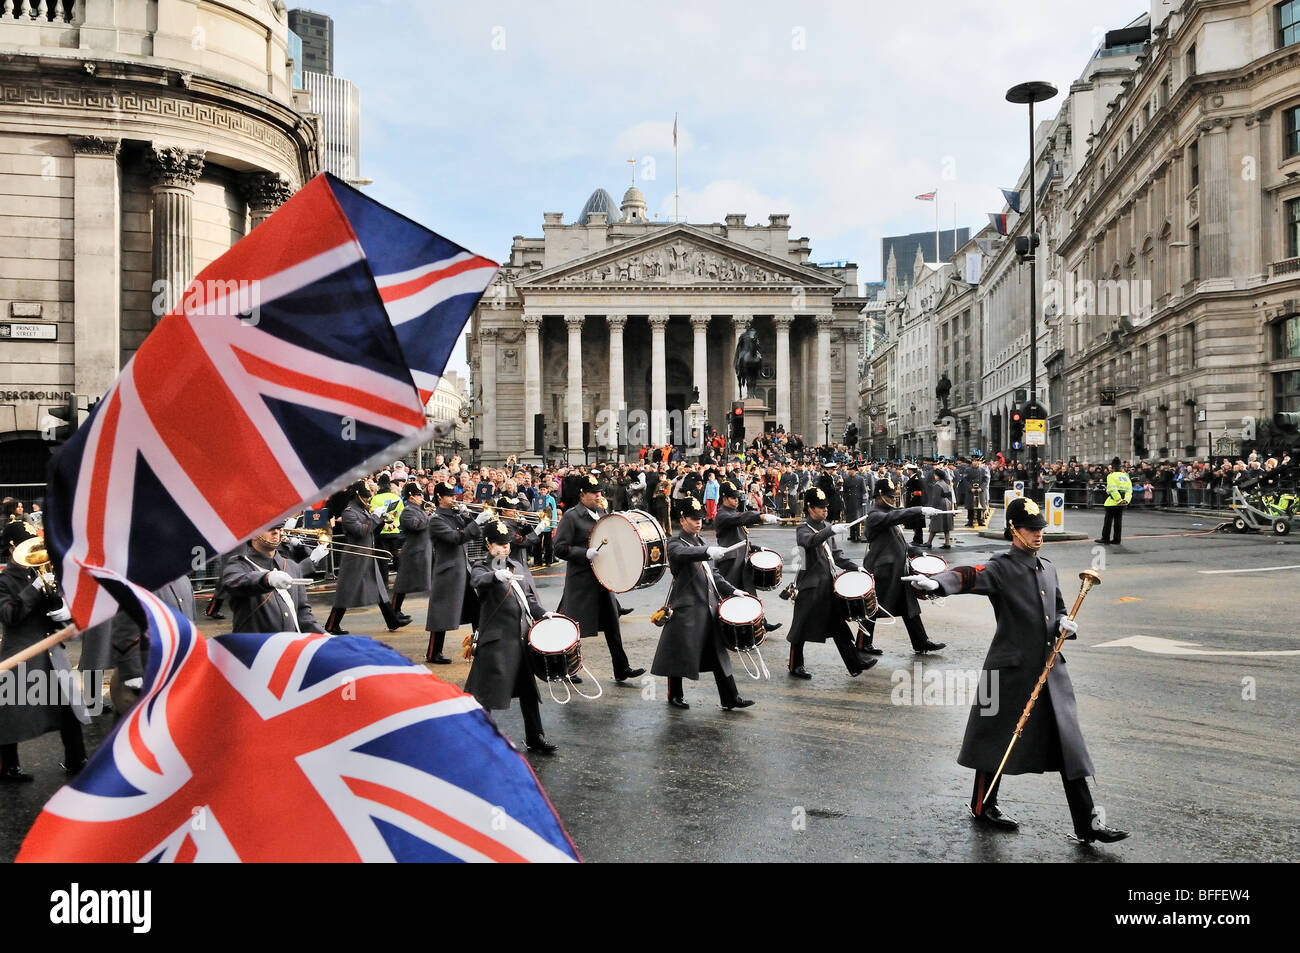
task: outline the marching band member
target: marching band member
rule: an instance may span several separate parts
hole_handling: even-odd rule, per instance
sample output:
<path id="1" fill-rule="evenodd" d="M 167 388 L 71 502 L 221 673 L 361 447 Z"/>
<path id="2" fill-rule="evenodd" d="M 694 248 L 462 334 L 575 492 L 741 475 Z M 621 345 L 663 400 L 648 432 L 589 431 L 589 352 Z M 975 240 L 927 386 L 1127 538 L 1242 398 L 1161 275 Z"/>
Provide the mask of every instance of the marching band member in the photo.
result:
<path id="1" fill-rule="evenodd" d="M 396 613 L 389 602 L 385 571 L 379 567 L 379 560 L 354 551 L 342 553 L 339 560 L 334 604 L 325 627 L 326 632 L 336 635 L 349 634 L 340 626 L 347 608 L 377 604 L 388 629 L 392 631 L 410 623 L 411 617 Z M 372 507 L 372 490 L 366 481 L 357 481 L 348 488 L 348 502 L 342 513 L 340 523 L 347 546 L 354 548 L 373 548 L 375 531 L 393 504 Z"/>
<path id="2" fill-rule="evenodd" d="M 46 576 L 33 567 L 18 563 L 10 553 L 0 579 L 0 660 L 11 657 L 49 636 L 72 619 L 62 600 L 51 588 Z M 68 775 L 76 774 L 87 760 L 80 722 L 69 700 L 56 690 L 43 703 L 34 701 L 21 704 L 11 701 L 0 705 L 0 784 L 30 782 L 35 778 L 22 770 L 18 756 L 18 743 L 56 730 L 60 732 L 65 754 L 63 766 Z M 0 682 L 11 683 L 3 691 L 12 701 L 24 694 L 16 688 L 20 677 L 28 685 L 36 678 L 52 679 L 54 671 L 68 667 L 65 648 L 60 644 L 22 663 L 19 668 L 0 673 Z M 8 537 L 14 547 L 29 537 L 14 530 Z M 76 694 L 82 690 L 81 680 L 73 678 L 66 682 Z"/>
<path id="3" fill-rule="evenodd" d="M 715 531 L 718 545 L 724 549 L 730 547 L 744 539 L 748 540 L 748 527 L 779 522 L 779 517 L 773 514 L 763 514 L 752 510 L 742 512 L 739 508 L 740 493 L 733 483 L 726 480 L 719 489 L 720 506 L 715 513 Z M 751 595 L 756 595 L 752 569 L 748 557 L 750 552 L 762 548 L 751 542 L 747 547 L 728 554 L 719 561 L 718 569 L 731 585 Z M 770 633 L 780 628 L 782 623 L 768 621 L 765 630 Z"/>
<path id="4" fill-rule="evenodd" d="M 942 650 L 946 644 L 930 641 L 921 620 L 919 605 L 914 590 L 901 581 L 908 571 L 908 556 L 922 554 L 921 548 L 909 547 L 900 526 L 914 519 L 932 516 L 936 511 L 931 507 L 897 508 L 902 490 L 887 477 L 882 477 L 866 519 L 868 545 L 862 567 L 873 575 L 878 603 L 885 611 L 904 621 L 914 652 L 922 653 Z M 882 651 L 873 645 L 876 619 L 872 618 L 859 625 L 857 636 L 857 649 L 878 656 Z"/>
<path id="5" fill-rule="evenodd" d="M 430 530 L 432 516 L 424 507 L 424 491 L 418 482 L 412 481 L 405 486 L 403 493 L 404 503 L 399 521 L 402 538 L 401 559 L 394 582 L 393 608 L 395 612 L 401 613 L 405 594 L 429 591 L 431 583 L 432 556 Z"/>
<path id="6" fill-rule="evenodd" d="M 437 508 L 430 522 L 429 534 L 433 544 L 431 590 L 425 629 L 431 633 L 424 661 L 435 664 L 450 664 L 451 660 L 442 654 L 446 632 L 467 623 L 474 624 L 478 616 L 478 601 L 469 582 L 469 560 L 466 546 L 468 540 L 482 537 L 481 527 L 492 518 L 486 510 L 471 518 L 468 508 L 456 502 L 455 486 L 440 482 L 435 485 L 434 494 Z"/>
<path id="7" fill-rule="evenodd" d="M 996 802 L 1001 782 L 989 788 L 1022 713 L 1061 631 L 1075 639 L 1078 625 L 1068 617 L 1054 565 L 1039 554 L 1046 522 L 1034 501 L 1018 497 L 1007 506 L 1005 536 L 1013 545 L 981 566 L 963 566 L 936 576 L 905 576 L 917 590 L 947 595 L 974 593 L 990 597 L 998 624 L 982 670 L 987 687 L 971 708 L 958 763 L 976 771 L 970 810 L 975 822 L 1002 830 L 1016 830 L 1018 823 L 1000 811 Z M 1005 775 L 1060 771 L 1076 835 L 1081 842 L 1114 842 L 1129 837 L 1128 832 L 1106 826 L 1090 795 L 1086 778 L 1095 773 L 1079 725 L 1074 691 L 1063 654 L 1056 662 L 1004 770 Z M 985 696 L 994 708 L 984 709 Z"/>
<path id="8" fill-rule="evenodd" d="M 307 561 L 295 562 L 286 558 L 279 550 L 283 537 L 283 528 L 274 527 L 257 535 L 228 555 L 223 566 L 222 584 L 231 604 L 232 633 L 324 632 L 308 600 L 306 587 L 292 585 L 292 579 L 311 575 L 312 568 L 328 554 L 328 547 L 322 544 L 313 549 Z"/>
<path id="9" fill-rule="evenodd" d="M 482 529 L 489 557 L 472 566 L 469 579 L 480 604 L 477 641 L 465 689 L 486 709 L 508 709 L 512 698 L 518 698 L 525 726 L 526 746 L 529 751 L 550 756 L 558 747 L 546 741 L 542 724 L 537 688 L 525 656 L 525 638 L 531 622 L 548 615 L 540 603 L 532 578 L 525 565 L 509 556 L 511 531 L 502 521 L 492 521 Z M 519 592 L 523 593 L 527 606 L 520 603 Z"/>
<path id="10" fill-rule="evenodd" d="M 801 547 L 804 565 L 798 573 L 795 584 L 797 591 L 792 628 L 786 639 L 790 644 L 789 671 L 792 676 L 805 679 L 813 677 L 804 668 L 803 645 L 807 641 L 824 642 L 828 636 L 833 640 L 850 675 L 854 677 L 876 664 L 877 659 L 863 656 L 857 652 L 840 603 L 833 591 L 835 569 L 856 570 L 857 566 L 841 552 L 835 536 L 847 535 L 848 527 L 844 523 L 826 524 L 829 497 L 820 487 L 810 487 L 804 494 L 805 521 L 796 529 L 796 542 Z"/>
<path id="11" fill-rule="evenodd" d="M 540 523 L 526 531 L 526 523 L 520 518 L 519 501 L 516 497 L 504 496 L 497 499 L 498 518 L 511 531 L 510 548 L 510 558 L 522 564 L 531 577 L 531 572 L 528 568 L 529 562 L 529 549 L 541 539 Z"/>
<path id="12" fill-rule="evenodd" d="M 754 702 L 739 695 L 726 648 L 718 625 L 718 606 L 722 595 L 732 595 L 737 591 L 713 564 L 723 556 L 723 547 L 706 545 L 699 537 L 705 509 L 693 495 L 678 500 L 675 509 L 680 531 L 667 541 L 667 555 L 672 581 L 666 602 L 672 613 L 664 627 L 652 665 L 652 675 L 668 677 L 668 705 L 682 709 L 690 708 L 683 695 L 683 678 L 698 679 L 701 670 L 713 671 L 722 707 L 727 710 L 750 707 Z"/>
<path id="13" fill-rule="evenodd" d="M 555 532 L 554 549 L 557 556 L 566 561 L 564 588 L 558 611 L 574 619 L 579 624 L 582 638 L 590 638 L 603 630 L 609 650 L 615 679 L 621 682 L 644 674 L 645 668 L 632 668 L 622 645 L 619 618 L 622 613 L 615 595 L 600 584 L 591 569 L 591 560 L 596 554 L 596 549 L 587 547 L 590 533 L 597 520 L 606 514 L 598 508 L 599 482 L 591 474 L 581 477 L 576 488 L 578 495 L 577 503 L 566 510 Z"/>

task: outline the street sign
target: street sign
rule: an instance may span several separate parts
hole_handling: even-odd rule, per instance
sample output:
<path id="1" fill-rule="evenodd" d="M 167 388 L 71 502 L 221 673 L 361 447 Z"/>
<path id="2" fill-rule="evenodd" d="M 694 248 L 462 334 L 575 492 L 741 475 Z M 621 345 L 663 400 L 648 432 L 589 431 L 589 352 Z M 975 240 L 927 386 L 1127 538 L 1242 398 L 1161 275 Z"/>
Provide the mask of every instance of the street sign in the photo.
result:
<path id="1" fill-rule="evenodd" d="M 50 341 L 57 340 L 57 325 L 50 323 L 31 323 L 5 322 L 0 324 L 0 339 L 11 340 L 43 340 Z"/>
<path id="2" fill-rule="evenodd" d="M 1025 439 L 1024 441 L 1026 446 L 1045 446 L 1046 420 L 1044 419 L 1027 418 L 1025 421 Z"/>

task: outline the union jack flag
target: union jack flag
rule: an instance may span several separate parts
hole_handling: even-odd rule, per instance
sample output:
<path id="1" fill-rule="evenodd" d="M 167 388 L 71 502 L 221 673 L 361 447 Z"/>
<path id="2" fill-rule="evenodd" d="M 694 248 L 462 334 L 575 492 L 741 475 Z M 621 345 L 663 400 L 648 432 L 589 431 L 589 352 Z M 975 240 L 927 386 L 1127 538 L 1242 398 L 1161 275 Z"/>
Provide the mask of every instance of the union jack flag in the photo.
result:
<path id="1" fill-rule="evenodd" d="M 32 827 L 16 859 L 27 862 L 574 861 L 578 854 L 530 768 L 472 698 L 369 638 L 291 634 L 232 634 L 204 640 L 185 618 L 149 593 L 104 570 L 88 570 L 149 631 L 149 666 L 140 702 L 121 720 L 77 778 L 54 794 Z"/>
<path id="2" fill-rule="evenodd" d="M 87 421 L 53 459 L 47 537 L 73 619 L 85 629 L 117 612 L 83 567 L 104 566 L 151 590 L 331 492 L 427 438 L 423 391 L 435 387 L 451 349 L 496 267 L 353 190 L 328 174 L 321 174 L 196 278 L 176 306 L 150 334 Z"/>

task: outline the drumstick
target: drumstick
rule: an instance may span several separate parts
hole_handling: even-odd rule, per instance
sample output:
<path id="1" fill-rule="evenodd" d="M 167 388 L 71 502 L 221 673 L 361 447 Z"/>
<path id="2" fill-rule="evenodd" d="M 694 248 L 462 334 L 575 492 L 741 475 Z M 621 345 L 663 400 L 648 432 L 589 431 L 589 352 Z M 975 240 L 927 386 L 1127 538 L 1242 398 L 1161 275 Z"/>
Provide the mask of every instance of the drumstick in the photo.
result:
<path id="1" fill-rule="evenodd" d="M 724 552 L 730 552 L 748 545 L 749 540 L 743 539 L 726 548 Z"/>

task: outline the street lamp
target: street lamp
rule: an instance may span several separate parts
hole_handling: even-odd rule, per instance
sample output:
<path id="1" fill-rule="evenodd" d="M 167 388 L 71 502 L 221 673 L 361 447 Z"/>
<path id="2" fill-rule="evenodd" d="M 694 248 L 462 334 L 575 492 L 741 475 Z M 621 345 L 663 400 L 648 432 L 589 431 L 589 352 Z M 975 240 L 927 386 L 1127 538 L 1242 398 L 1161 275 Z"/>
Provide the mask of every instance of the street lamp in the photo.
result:
<path id="1" fill-rule="evenodd" d="M 831 412 L 828 410 L 823 413 L 822 421 L 825 428 L 825 439 L 824 443 L 828 448 L 830 446 L 829 433 L 829 429 L 831 421 Z"/>
<path id="2" fill-rule="evenodd" d="M 1007 91 L 1005 99 L 1009 102 L 1028 105 L 1029 121 L 1029 163 L 1030 221 L 1027 258 L 1030 268 L 1029 313 L 1030 335 L 1030 360 L 1029 401 L 1036 409 L 1037 317 L 1036 270 L 1036 248 L 1038 241 L 1036 230 L 1036 160 L 1035 143 L 1034 104 L 1051 99 L 1058 94 L 1057 88 L 1049 82 L 1031 81 L 1016 85 Z M 1036 475 L 1037 467 L 1037 443 L 1031 447 L 1031 469 Z"/>

